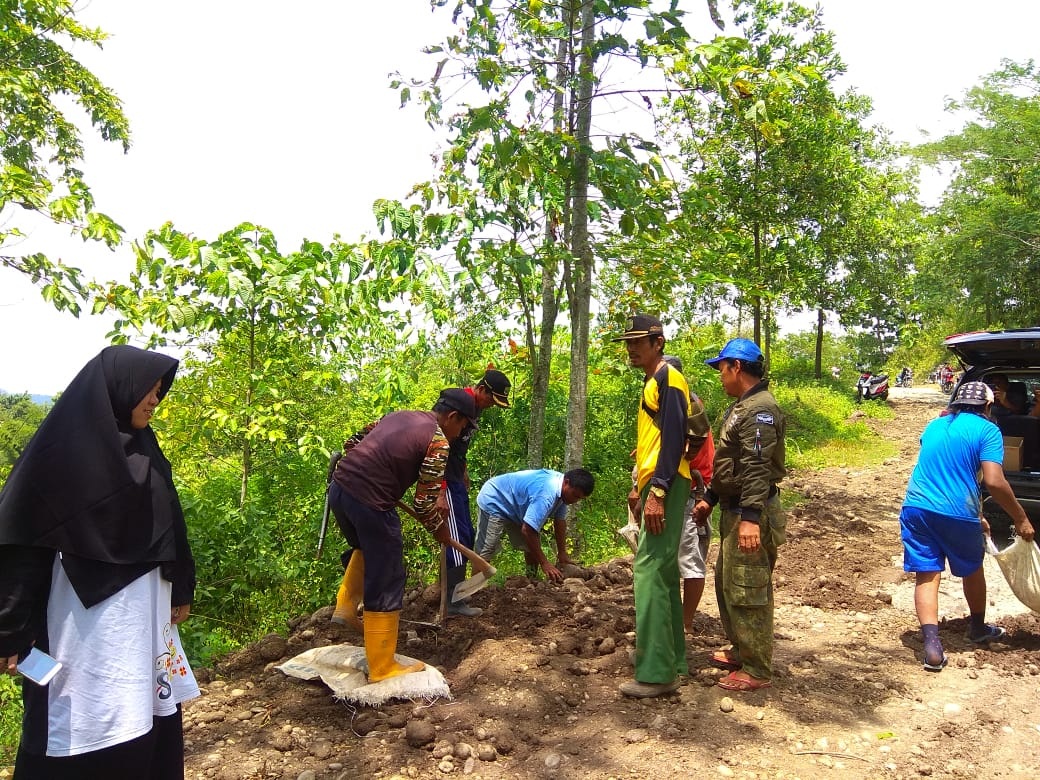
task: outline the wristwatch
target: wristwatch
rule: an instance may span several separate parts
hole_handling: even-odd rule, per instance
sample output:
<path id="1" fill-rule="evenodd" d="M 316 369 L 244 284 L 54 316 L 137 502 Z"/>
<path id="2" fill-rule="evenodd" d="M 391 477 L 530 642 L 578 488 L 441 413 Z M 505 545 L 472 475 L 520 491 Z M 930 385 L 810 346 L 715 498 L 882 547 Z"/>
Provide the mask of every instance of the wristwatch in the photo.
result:
<path id="1" fill-rule="evenodd" d="M 650 492 L 659 499 L 663 499 L 667 496 L 667 491 L 663 488 L 659 486 L 653 486 L 650 488 Z"/>

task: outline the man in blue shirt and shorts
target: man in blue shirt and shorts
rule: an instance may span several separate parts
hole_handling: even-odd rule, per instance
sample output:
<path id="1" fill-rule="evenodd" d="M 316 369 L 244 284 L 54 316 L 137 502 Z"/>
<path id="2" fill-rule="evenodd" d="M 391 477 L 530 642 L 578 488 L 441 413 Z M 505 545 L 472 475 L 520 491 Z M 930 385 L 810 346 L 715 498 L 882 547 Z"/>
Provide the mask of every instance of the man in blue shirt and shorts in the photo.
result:
<path id="1" fill-rule="evenodd" d="M 967 638 L 980 645 L 1005 635 L 1002 628 L 985 623 L 986 583 L 983 562 L 985 549 L 984 534 L 989 530 L 987 521 L 982 517 L 980 489 L 977 476 L 980 469 L 988 492 L 1012 519 L 1017 533 L 1027 541 L 1033 540 L 1034 530 L 1002 472 L 1003 443 L 1000 431 L 988 416 L 994 397 L 991 389 L 982 382 L 966 382 L 959 388 L 947 414 L 934 420 L 923 430 L 919 459 L 911 475 L 900 518 L 901 536 L 904 548 L 904 571 L 916 573 L 915 605 L 924 640 L 924 670 L 940 672 L 948 662 L 938 635 L 938 594 L 941 575 L 948 561 L 952 575 L 962 578 L 963 592 L 971 614 Z"/>

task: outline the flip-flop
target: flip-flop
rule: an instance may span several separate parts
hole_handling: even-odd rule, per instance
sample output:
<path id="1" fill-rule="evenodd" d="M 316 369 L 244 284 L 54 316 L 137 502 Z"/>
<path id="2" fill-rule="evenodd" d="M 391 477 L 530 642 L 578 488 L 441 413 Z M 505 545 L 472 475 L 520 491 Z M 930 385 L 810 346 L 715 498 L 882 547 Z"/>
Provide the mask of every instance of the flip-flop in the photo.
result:
<path id="1" fill-rule="evenodd" d="M 709 664 L 717 668 L 732 671 L 738 670 L 742 668 L 742 663 L 733 660 L 723 651 L 715 651 L 709 655 Z"/>
<path id="2" fill-rule="evenodd" d="M 944 654 L 941 660 L 938 664 L 932 664 L 926 661 L 923 662 L 923 667 L 926 671 L 935 672 L 941 672 L 948 664 L 948 657 Z"/>
<path id="3" fill-rule="evenodd" d="M 940 672 L 948 665 L 948 657 L 944 654 L 941 660 L 938 664 L 931 664 L 926 661 L 923 664 L 924 670 L 932 672 Z"/>
<path id="4" fill-rule="evenodd" d="M 969 641 L 975 644 L 985 644 L 991 641 L 1006 637 L 1006 630 L 1001 627 L 993 625 L 986 625 L 986 631 L 980 636 L 976 637 L 972 637 L 970 632 L 965 636 Z"/>
<path id="5" fill-rule="evenodd" d="M 772 684 L 770 680 L 747 679 L 736 677 L 732 673 L 717 681 L 717 685 L 726 690 L 742 692 L 749 692 L 771 687 Z"/>

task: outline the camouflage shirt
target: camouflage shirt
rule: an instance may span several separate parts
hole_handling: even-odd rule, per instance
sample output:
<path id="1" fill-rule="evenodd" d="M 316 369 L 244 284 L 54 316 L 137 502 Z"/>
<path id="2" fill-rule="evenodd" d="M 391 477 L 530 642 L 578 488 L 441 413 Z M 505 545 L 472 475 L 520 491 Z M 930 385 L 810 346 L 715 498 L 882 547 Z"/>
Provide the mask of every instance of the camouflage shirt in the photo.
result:
<path id="1" fill-rule="evenodd" d="M 786 474 L 784 437 L 785 433 L 785 420 L 773 396 L 768 390 L 768 381 L 763 380 L 750 389 L 729 408 L 724 415 L 716 447 L 713 475 L 706 498 L 711 505 L 721 502 L 726 509 L 739 509 L 743 519 L 757 522 L 770 496 L 775 494 L 775 487 Z"/>

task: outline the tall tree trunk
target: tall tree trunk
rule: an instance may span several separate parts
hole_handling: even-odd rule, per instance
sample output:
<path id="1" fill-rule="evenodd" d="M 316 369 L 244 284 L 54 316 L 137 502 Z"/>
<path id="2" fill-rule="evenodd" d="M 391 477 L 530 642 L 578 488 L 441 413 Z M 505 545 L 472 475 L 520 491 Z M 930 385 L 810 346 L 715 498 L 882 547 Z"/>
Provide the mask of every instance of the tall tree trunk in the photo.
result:
<path id="1" fill-rule="evenodd" d="M 771 352 L 773 329 L 773 310 L 771 301 L 765 302 L 765 312 L 763 318 L 764 339 L 762 348 L 763 350 L 764 363 L 768 367 L 771 361 Z"/>
<path id="2" fill-rule="evenodd" d="M 753 318 L 753 339 L 756 344 L 762 345 L 762 318 L 763 314 L 761 298 L 756 289 L 752 296 Z M 756 223 L 753 230 L 754 246 L 755 283 L 756 288 L 760 281 L 762 267 L 761 260 L 761 237 L 760 226 Z"/>
<path id="3" fill-rule="evenodd" d="M 252 458 L 251 443 L 247 433 L 251 427 L 251 414 L 254 391 L 253 378 L 256 373 L 256 345 L 255 341 L 256 327 L 256 315 L 254 311 L 251 316 L 251 321 L 249 333 L 248 362 L 248 374 L 245 403 L 246 415 L 244 422 L 243 429 L 246 433 L 243 443 L 242 462 L 242 472 L 240 490 L 240 509 L 244 508 L 248 497 L 248 485 L 251 472 L 251 462 Z"/>
<path id="4" fill-rule="evenodd" d="M 533 469 L 542 468 L 544 461 L 545 413 L 547 402 L 554 332 L 559 310 L 557 279 L 558 262 L 556 253 L 557 225 L 547 219 L 545 229 L 545 254 L 542 260 L 541 301 L 541 319 L 537 349 L 533 343 L 529 345 L 532 356 L 532 384 L 527 456 L 527 467 Z M 564 99 L 564 90 L 569 77 L 569 38 L 561 38 L 558 43 L 556 70 L 556 90 L 553 101 L 553 131 L 561 134 L 565 126 Z"/>
<path id="5" fill-rule="evenodd" d="M 825 314 L 822 307 L 817 310 L 816 340 L 815 338 L 815 358 L 814 375 L 817 380 L 822 379 L 822 359 L 823 337 L 825 321 Z"/>
<path id="6" fill-rule="evenodd" d="M 574 175 L 572 209 L 572 284 L 573 294 L 570 301 L 570 316 L 572 332 L 570 377 L 565 462 L 568 469 L 578 466 L 584 461 L 584 435 L 587 413 L 587 386 L 589 321 L 593 268 L 593 254 L 588 231 L 588 200 L 591 122 L 594 81 L 595 8 L 594 0 L 581 0 L 580 12 L 581 45 L 578 72 L 574 161 Z"/>

